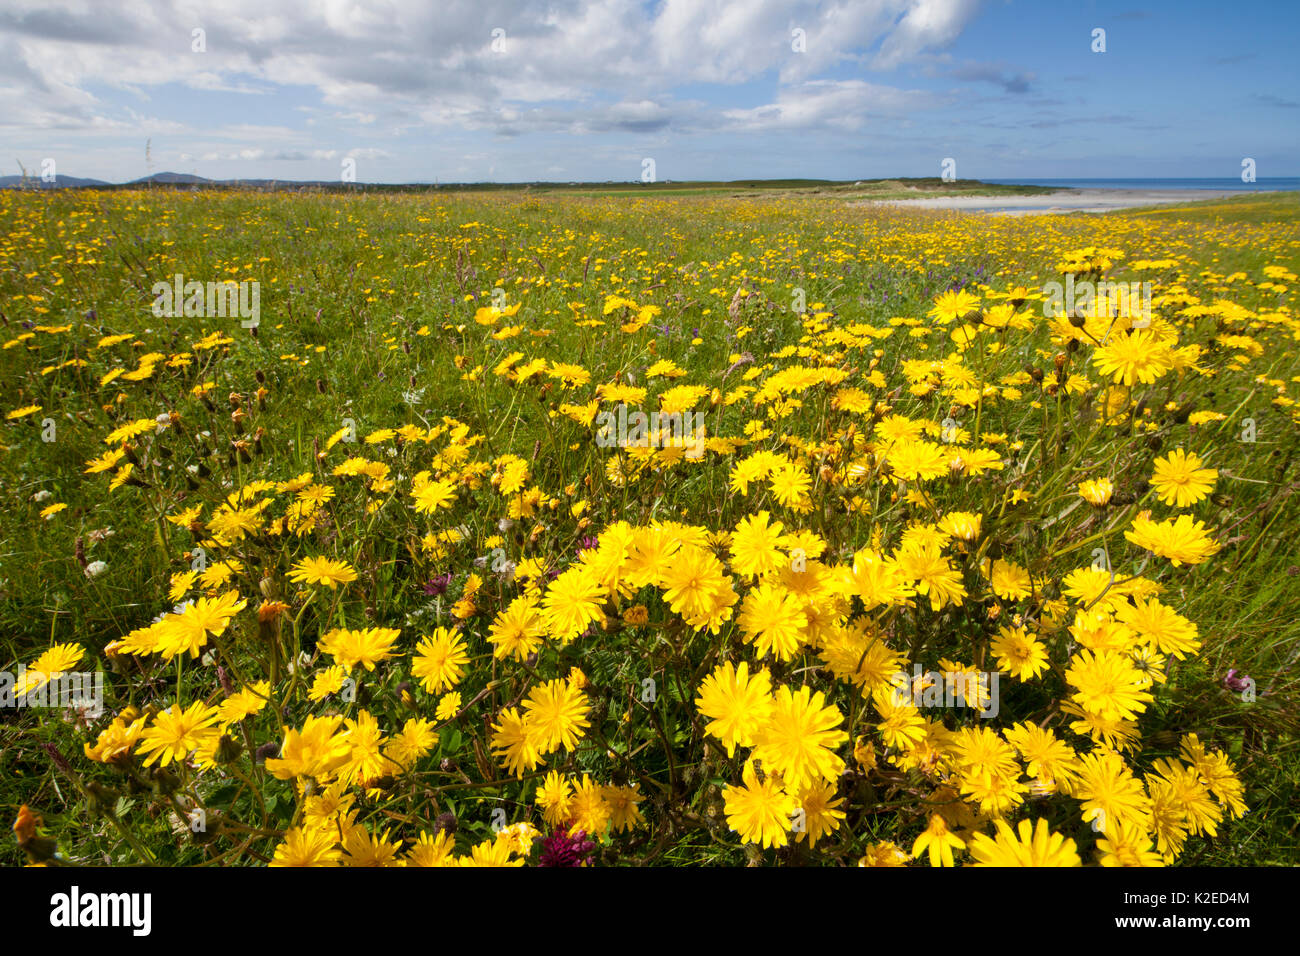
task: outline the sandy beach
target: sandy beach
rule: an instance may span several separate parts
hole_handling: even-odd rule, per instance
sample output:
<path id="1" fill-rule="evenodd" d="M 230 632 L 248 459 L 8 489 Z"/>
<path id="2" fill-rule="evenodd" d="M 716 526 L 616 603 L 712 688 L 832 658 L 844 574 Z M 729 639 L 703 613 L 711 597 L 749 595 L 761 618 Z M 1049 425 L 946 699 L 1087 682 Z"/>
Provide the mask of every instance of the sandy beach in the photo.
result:
<path id="1" fill-rule="evenodd" d="M 1065 189 L 1046 194 L 1025 196 L 972 196 L 932 197 L 902 200 L 876 200 L 868 203 L 909 208 L 968 211 L 1007 215 L 1052 214 L 1075 212 L 1101 213 L 1143 206 L 1184 203 L 1244 194 L 1234 190 L 1189 189 L 1151 190 L 1114 188 L 1110 189 Z"/>

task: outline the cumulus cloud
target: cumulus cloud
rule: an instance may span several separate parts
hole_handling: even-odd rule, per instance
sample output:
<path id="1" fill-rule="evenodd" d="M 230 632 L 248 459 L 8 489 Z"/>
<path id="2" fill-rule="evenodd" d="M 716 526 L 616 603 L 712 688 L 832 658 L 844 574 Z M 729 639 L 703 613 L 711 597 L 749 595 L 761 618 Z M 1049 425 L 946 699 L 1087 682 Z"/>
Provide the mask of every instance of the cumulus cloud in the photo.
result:
<path id="1" fill-rule="evenodd" d="M 894 67 L 929 50 L 945 47 L 956 39 L 978 9 L 978 0 L 920 0 L 911 4 L 895 28 L 886 35 L 874 63 L 878 68 L 885 69 Z"/>
<path id="2" fill-rule="evenodd" d="M 808 129 L 827 126 L 850 132 L 862 130 L 874 119 L 899 115 L 909 110 L 931 107 L 935 102 L 931 95 L 920 91 L 907 91 L 857 80 L 837 81 L 813 80 L 782 91 L 774 103 L 750 109 L 725 111 L 723 115 L 731 128 L 747 130 L 792 129 Z"/>
<path id="3" fill-rule="evenodd" d="M 298 162 L 395 155 L 375 144 L 409 135 L 472 131 L 509 138 L 538 134 L 657 136 L 716 130 L 819 129 L 833 133 L 860 130 L 876 117 L 934 105 L 921 92 L 888 85 L 881 73 L 941 55 L 976 12 L 977 0 L 663 0 L 652 5 L 634 0 L 314 0 L 208 0 L 140 0 L 109 11 L 84 0 L 8 0 L 0 11 L 0 131 L 15 135 L 41 129 L 93 136 L 171 133 L 174 120 L 157 119 L 179 100 L 220 96 L 271 122 L 208 128 L 204 115 L 190 121 L 186 158 Z M 1033 78 L 1004 67 L 969 64 L 953 75 L 1019 93 Z M 745 88 L 743 97 L 709 93 Z M 753 89 L 763 90 L 766 102 L 754 102 Z"/>
<path id="4" fill-rule="evenodd" d="M 613 95 L 630 114 L 664 90 L 682 84 L 739 84 L 774 71 L 787 83 L 802 81 L 846 61 L 865 61 L 865 50 L 879 45 L 876 65 L 894 65 L 952 41 L 975 9 L 972 0 L 841 0 L 829 3 L 804 0 L 667 0 L 654 7 L 627 0 L 451 0 L 436 4 L 413 0 L 365 4 L 346 0 L 287 0 L 270 8 L 261 0 L 214 0 L 201 6 L 182 0 L 143 0 L 109 12 L 76 0 L 14 0 L 0 10 L 0 41 L 10 68 L 28 89 L 44 93 L 35 106 L 48 122 L 83 122 L 96 103 L 84 90 L 97 85 L 142 90 L 165 84 L 259 96 L 278 86 L 312 86 L 340 116 L 363 124 L 395 106 L 428 121 L 450 123 L 511 104 L 590 101 L 599 94 Z M 802 53 L 791 48 L 795 30 L 804 33 Z M 626 119 L 655 129 L 657 116 Z M 203 52 L 193 52 L 195 30 L 203 30 Z"/>

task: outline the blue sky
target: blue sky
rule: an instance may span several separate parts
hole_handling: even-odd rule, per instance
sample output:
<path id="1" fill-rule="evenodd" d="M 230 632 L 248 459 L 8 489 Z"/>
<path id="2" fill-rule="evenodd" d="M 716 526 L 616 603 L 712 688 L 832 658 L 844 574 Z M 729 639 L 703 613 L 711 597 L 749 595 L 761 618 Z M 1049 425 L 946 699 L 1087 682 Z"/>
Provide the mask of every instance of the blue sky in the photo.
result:
<path id="1" fill-rule="evenodd" d="M 0 21 L 0 176 L 54 158 L 59 174 L 123 181 L 166 169 L 217 178 L 339 179 L 349 159 L 360 182 L 636 180 L 651 158 L 658 180 L 802 177 L 842 179 L 938 175 L 944 158 L 954 159 L 958 178 L 1237 177 L 1244 157 L 1254 158 L 1260 178 L 1300 174 L 1300 73 L 1293 45 L 1300 32 L 1300 3 L 1050 2 L 1043 0 L 719 0 L 712 2 L 605 0 L 439 0 L 290 0 L 141 0 L 116 8 L 83 0 L 5 0 Z M 1093 29 L 1105 30 L 1105 52 L 1093 52 Z"/>

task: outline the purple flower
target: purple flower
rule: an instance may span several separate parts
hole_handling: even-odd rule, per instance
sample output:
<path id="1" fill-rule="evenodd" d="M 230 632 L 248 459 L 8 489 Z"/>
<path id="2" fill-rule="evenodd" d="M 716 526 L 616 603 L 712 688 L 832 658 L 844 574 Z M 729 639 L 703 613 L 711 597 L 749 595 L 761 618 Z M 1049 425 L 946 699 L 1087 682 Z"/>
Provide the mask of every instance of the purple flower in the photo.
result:
<path id="1" fill-rule="evenodd" d="M 581 829 L 570 832 L 566 826 L 542 840 L 542 849 L 538 865 L 544 867 L 579 867 L 589 862 L 591 853 L 595 850 L 595 844 L 586 838 L 585 832 Z"/>
<path id="2" fill-rule="evenodd" d="M 1249 675 L 1235 676 L 1239 673 L 1236 669 L 1230 669 L 1227 673 L 1223 680 L 1224 686 L 1233 691 L 1239 693 L 1244 691 L 1253 686 L 1253 681 Z"/>
<path id="3" fill-rule="evenodd" d="M 440 597 L 446 592 L 452 580 L 453 575 L 449 572 L 429 579 L 423 586 L 423 593 L 428 596 L 435 597 Z"/>
<path id="4" fill-rule="evenodd" d="M 585 550 L 597 548 L 598 544 L 598 538 L 585 535 L 581 540 L 579 547 L 576 550 L 576 557 L 580 558 Z"/>

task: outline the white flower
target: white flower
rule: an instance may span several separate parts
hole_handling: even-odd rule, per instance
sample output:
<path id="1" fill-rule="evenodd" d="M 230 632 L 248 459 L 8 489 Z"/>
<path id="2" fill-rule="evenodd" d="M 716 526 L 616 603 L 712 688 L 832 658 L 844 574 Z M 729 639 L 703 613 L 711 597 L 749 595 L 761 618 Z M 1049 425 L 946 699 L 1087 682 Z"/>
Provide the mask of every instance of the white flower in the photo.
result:
<path id="1" fill-rule="evenodd" d="M 32 502 L 42 502 L 52 497 L 52 494 L 49 490 L 43 489 L 32 495 Z"/>
<path id="2" fill-rule="evenodd" d="M 501 518 L 498 522 L 498 530 L 503 533 L 510 531 L 514 524 L 513 520 L 508 518 Z"/>
<path id="3" fill-rule="evenodd" d="M 85 574 L 90 578 L 95 578 L 104 572 L 108 567 L 105 561 L 96 560 L 88 564 L 85 568 Z"/>

